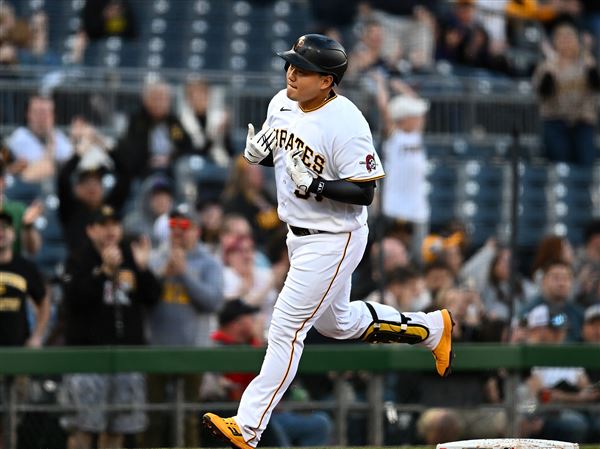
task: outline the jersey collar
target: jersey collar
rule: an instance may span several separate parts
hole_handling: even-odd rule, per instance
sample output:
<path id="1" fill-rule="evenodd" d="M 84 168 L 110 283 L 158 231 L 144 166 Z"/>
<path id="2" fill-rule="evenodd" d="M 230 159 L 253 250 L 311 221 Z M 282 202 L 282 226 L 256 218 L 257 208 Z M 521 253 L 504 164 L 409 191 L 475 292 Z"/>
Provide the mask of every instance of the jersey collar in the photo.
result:
<path id="1" fill-rule="evenodd" d="M 298 106 L 302 112 L 306 113 L 315 111 L 323 107 L 337 97 L 337 95 L 333 89 L 332 89 L 327 99 L 322 103 L 314 108 L 306 109 L 302 108 L 298 103 Z"/>

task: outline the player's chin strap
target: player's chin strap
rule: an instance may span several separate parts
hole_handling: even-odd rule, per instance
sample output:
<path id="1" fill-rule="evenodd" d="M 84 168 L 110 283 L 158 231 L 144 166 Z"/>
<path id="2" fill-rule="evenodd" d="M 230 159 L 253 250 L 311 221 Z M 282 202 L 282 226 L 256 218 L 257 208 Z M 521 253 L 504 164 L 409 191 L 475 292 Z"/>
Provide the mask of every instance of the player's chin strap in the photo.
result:
<path id="1" fill-rule="evenodd" d="M 412 319 L 400 313 L 401 321 L 383 321 L 379 319 L 373 305 L 365 301 L 365 303 L 373 318 L 373 322 L 369 326 L 360 338 L 361 340 L 371 343 L 398 343 L 415 344 L 424 341 L 429 335 L 429 329 L 425 326 L 418 324 L 408 324 Z"/>

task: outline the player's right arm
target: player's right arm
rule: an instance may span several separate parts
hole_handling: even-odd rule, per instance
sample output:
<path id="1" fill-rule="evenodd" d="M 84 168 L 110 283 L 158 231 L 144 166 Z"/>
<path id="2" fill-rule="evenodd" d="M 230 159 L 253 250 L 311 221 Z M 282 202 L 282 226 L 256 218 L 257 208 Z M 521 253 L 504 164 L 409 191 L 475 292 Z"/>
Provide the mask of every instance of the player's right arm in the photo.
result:
<path id="1" fill-rule="evenodd" d="M 272 154 L 273 146 L 276 139 L 276 133 L 274 129 L 267 126 L 264 126 L 259 132 L 255 134 L 253 125 L 249 122 L 248 127 L 248 132 L 246 140 L 246 146 L 244 152 L 244 158 L 251 164 L 258 164 L 265 159 L 268 155 Z"/>

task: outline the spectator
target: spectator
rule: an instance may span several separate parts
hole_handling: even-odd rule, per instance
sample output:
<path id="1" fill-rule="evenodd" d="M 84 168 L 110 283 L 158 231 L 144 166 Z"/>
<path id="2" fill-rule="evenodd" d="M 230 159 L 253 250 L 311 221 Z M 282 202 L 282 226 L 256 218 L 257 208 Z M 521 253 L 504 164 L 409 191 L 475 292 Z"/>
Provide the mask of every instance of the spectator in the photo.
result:
<path id="1" fill-rule="evenodd" d="M 224 212 L 221 202 L 216 198 L 201 202 L 198 208 L 198 212 L 200 216 L 201 240 L 214 255 L 218 252 L 219 244 L 219 238 L 224 222 Z"/>
<path id="2" fill-rule="evenodd" d="M 152 345 L 167 346 L 209 346 L 212 323 L 223 299 L 222 267 L 219 261 L 211 255 L 199 240 L 200 230 L 197 217 L 176 210 L 169 215 L 170 236 L 167 244 L 152 253 L 150 264 L 154 273 L 163 283 L 160 301 L 150 309 L 148 323 L 150 336 L 149 340 Z M 174 390 L 174 378 L 169 375 L 153 375 L 148 378 L 149 398 L 151 402 L 163 402 L 175 399 L 169 397 Z M 168 421 L 156 414 L 151 416 L 149 429 L 145 435 L 144 443 L 149 447 L 162 447 L 168 445 Z M 197 416 L 193 411 L 185 415 L 185 447 L 199 447 L 199 441 Z M 184 376 L 184 392 L 187 401 L 198 401 L 201 376 L 192 374 Z"/>
<path id="3" fill-rule="evenodd" d="M 460 420 L 456 413 L 451 410 L 440 408 L 431 408 L 422 413 L 417 426 L 419 434 L 425 444 L 430 445 L 434 445 L 450 441 L 459 440 L 463 430 Z"/>
<path id="4" fill-rule="evenodd" d="M 409 267 L 400 267 L 387 274 L 386 279 L 386 285 L 384 290 L 382 299 L 379 291 L 372 292 L 365 300 L 380 302 L 393 307 L 402 312 L 413 312 L 427 309 L 430 305 L 431 300 L 425 289 L 424 282 L 420 282 L 422 275 L 414 269 Z"/>
<path id="5" fill-rule="evenodd" d="M 29 24 L 25 21 L 16 17 L 13 6 L 6 1 L 0 1 L 0 66 L 9 66 L 17 64 L 17 56 L 18 50 L 27 46 L 30 38 L 30 33 Z"/>
<path id="6" fill-rule="evenodd" d="M 23 253 L 32 256 L 38 253 L 42 245 L 42 239 L 40 234 L 35 227 L 35 222 L 42 214 L 44 209 L 43 204 L 40 200 L 35 200 L 28 206 L 19 201 L 14 201 L 7 198 L 5 194 L 6 184 L 6 164 L 0 157 L 0 209 L 11 216 L 12 220 L 12 226 L 16 236 L 13 245 L 13 250 L 14 254 L 19 255 Z"/>
<path id="7" fill-rule="evenodd" d="M 489 322 L 485 319 L 483 312 L 483 307 L 479 294 L 473 290 L 452 287 L 440 291 L 436 297 L 432 308 L 444 307 L 451 311 L 452 315 L 461 319 L 453 329 L 453 337 L 456 341 L 469 342 L 500 341 L 501 337 L 501 329 L 497 326 L 491 327 Z"/>
<path id="8" fill-rule="evenodd" d="M 224 294 L 226 300 L 240 298 L 249 304 L 260 308 L 263 317 L 268 321 L 259 323 L 259 328 L 256 336 L 263 336 L 270 321 L 273 306 L 277 298 L 279 292 L 276 288 L 277 279 L 271 269 L 259 266 L 255 263 L 254 244 L 252 237 L 240 237 L 223 249 L 224 275 Z"/>
<path id="9" fill-rule="evenodd" d="M 584 266 L 589 265 L 594 269 L 600 270 L 600 220 L 596 219 L 590 222 L 585 226 L 584 233 L 584 245 L 577 253 L 575 263 L 574 263 L 576 271 L 579 272 Z"/>
<path id="10" fill-rule="evenodd" d="M 586 343 L 600 343 L 600 304 L 595 304 L 590 306 L 585 310 L 584 317 L 584 322 L 582 335 L 583 339 Z M 596 381 L 600 380 L 599 378 Z"/>
<path id="11" fill-rule="evenodd" d="M 219 235 L 219 245 L 215 248 L 221 260 L 224 260 L 224 256 L 225 248 L 229 248 L 233 244 L 241 237 L 250 237 L 253 241 L 253 232 L 250 222 L 244 216 L 237 214 L 227 214 L 223 217 L 222 226 Z M 255 248 L 255 262 L 257 266 L 264 268 L 270 267 L 269 261 L 265 254 L 259 249 Z"/>
<path id="12" fill-rule="evenodd" d="M 50 313 L 50 303 L 42 277 L 36 265 L 16 253 L 13 249 L 17 234 L 13 224 L 13 217 L 4 210 L 0 210 L 0 346 L 23 346 L 38 348 L 42 346 Z M 29 300 L 35 304 L 35 327 L 31 333 L 27 315 Z M 0 388 L 3 381 L 9 384 L 14 380 L 10 376 L 0 380 Z M 3 423 L 0 421 L 0 442 L 3 441 Z"/>
<path id="13" fill-rule="evenodd" d="M 424 271 L 425 277 L 425 285 L 431 296 L 434 300 L 438 294 L 445 289 L 452 288 L 455 284 L 455 279 L 452 271 L 446 262 L 439 260 L 435 260 L 425 265 Z"/>
<path id="14" fill-rule="evenodd" d="M 578 30 L 566 20 L 555 27 L 552 34 L 552 47 L 548 46 L 543 47 L 545 60 L 538 65 L 533 77 L 533 82 L 539 97 L 540 111 L 543 124 L 543 139 L 546 157 L 552 162 L 565 162 L 591 167 L 596 157 L 596 148 L 594 140 L 594 130 L 598 117 L 597 107 L 598 93 L 600 89 L 600 75 L 596 61 L 590 53 L 590 49 L 581 44 Z"/>
<path id="15" fill-rule="evenodd" d="M 508 0 L 506 7 L 506 12 L 508 16 L 521 19 L 537 20 L 542 21 L 548 21 L 556 17 L 558 11 L 556 2 L 550 2 L 546 3 L 535 0 Z"/>
<path id="16" fill-rule="evenodd" d="M 462 266 L 460 274 L 464 283 L 481 295 L 487 319 L 495 322 L 498 321 L 507 324 L 511 321 L 511 311 L 519 315 L 526 302 L 526 300 L 537 293 L 535 285 L 526 279 L 524 279 L 517 273 L 514 293 L 516 297 L 510 298 L 510 264 L 511 254 L 510 249 L 499 245 L 495 238 L 489 238 L 486 243 Z"/>
<path id="17" fill-rule="evenodd" d="M 453 5 L 452 13 L 441 22 L 438 42 L 436 50 L 436 59 L 443 60 L 465 67 L 487 69 L 492 71 L 507 72 L 508 67 L 503 55 L 494 55 L 491 51 L 491 40 L 483 24 L 477 19 L 476 0 L 458 0 Z"/>
<path id="18" fill-rule="evenodd" d="M 144 235 L 149 236 L 151 240 L 153 248 L 157 248 L 166 238 L 161 228 L 162 220 L 167 220 L 167 216 L 173 207 L 174 200 L 174 196 L 173 188 L 169 180 L 161 176 L 147 178 L 138 193 L 136 201 L 135 210 L 129 213 L 124 220 L 124 228 L 127 235 L 137 236 Z"/>
<path id="19" fill-rule="evenodd" d="M 584 243 L 582 247 L 577 250 L 574 264 L 574 268 L 577 284 L 576 294 L 575 298 L 578 303 L 585 307 L 596 302 L 599 297 L 600 290 L 600 220 L 593 220 L 585 226 L 584 233 Z"/>
<path id="20" fill-rule="evenodd" d="M 543 274 L 543 269 L 548 263 L 559 260 L 564 262 L 572 267 L 574 260 L 574 253 L 573 248 L 567 238 L 555 235 L 547 235 L 539 242 L 534 255 L 531 274 L 533 280 L 539 287 Z"/>
<path id="21" fill-rule="evenodd" d="M 596 345 L 600 344 L 600 304 L 595 304 L 590 306 L 585 310 L 584 317 L 584 322 L 582 336 L 585 343 Z M 590 434 L 588 438 L 589 443 L 600 441 L 600 417 L 598 413 L 593 411 L 587 413 L 591 424 Z M 586 371 L 593 389 L 594 387 L 598 392 L 600 384 L 600 370 L 596 369 L 591 369 Z"/>
<path id="22" fill-rule="evenodd" d="M 27 113 L 27 125 L 18 128 L 7 138 L 7 144 L 14 158 L 21 163 L 21 176 L 25 181 L 40 182 L 46 179 L 52 179 L 56 172 L 56 164 L 61 164 L 68 160 L 73 154 L 73 147 L 68 137 L 59 129 L 55 127 L 54 103 L 52 99 L 40 96 L 34 96 L 29 99 Z"/>
<path id="23" fill-rule="evenodd" d="M 510 249 L 500 247 L 495 252 L 494 257 L 489 265 L 487 281 L 481 291 L 482 298 L 486 315 L 490 320 L 494 321 L 498 320 L 508 324 L 511 319 L 511 310 L 514 315 L 519 315 L 526 303 L 526 299 L 534 295 L 536 290 L 535 286 L 529 281 L 516 274 L 516 279 L 514 293 L 516 297 L 510 298 L 510 264 L 511 254 Z"/>
<path id="24" fill-rule="evenodd" d="M 0 210 L 0 346 L 18 346 L 41 347 L 49 317 L 50 304 L 43 279 L 36 265 L 14 252 L 14 242 L 16 238 L 13 216 L 4 210 Z M 35 329 L 30 333 L 27 317 L 27 300 L 31 300 L 35 303 L 36 325 Z"/>
<path id="25" fill-rule="evenodd" d="M 153 252 L 151 260 L 152 271 L 163 280 L 161 301 L 152 308 L 149 317 L 150 340 L 153 345 L 185 345 L 208 346 L 210 339 L 211 317 L 220 307 L 223 296 L 223 269 L 218 259 L 211 255 L 200 241 L 200 230 L 197 217 L 189 213 L 176 210 L 169 214 L 169 226 L 170 234 L 168 243 Z"/>
<path id="26" fill-rule="evenodd" d="M 349 60 L 348 75 L 359 74 L 364 74 L 374 69 L 378 69 L 387 74 L 394 72 L 400 55 L 397 44 L 392 51 L 388 51 L 388 55 L 384 54 L 385 49 L 384 44 L 384 31 L 380 22 L 372 19 L 365 22 L 362 26 L 360 40 L 352 50 Z"/>
<path id="27" fill-rule="evenodd" d="M 375 295 L 379 295 L 378 288 L 383 287 L 382 283 L 385 282 L 385 276 L 390 273 L 399 268 L 407 268 L 410 264 L 410 257 L 406 245 L 398 238 L 394 236 L 385 236 L 381 241 L 377 241 L 372 244 L 367 257 L 357 273 L 361 282 L 354 283 L 352 291 L 352 300 L 361 299 L 371 294 Z"/>
<path id="28" fill-rule="evenodd" d="M 249 221 L 252 226 L 254 238 L 259 246 L 263 246 L 276 229 L 283 226 L 277 214 L 276 203 L 265 186 L 263 170 L 261 166 L 248 164 L 243 157 L 239 156 L 236 160 L 223 194 L 223 204 L 224 212 L 243 215 Z"/>
<path id="29" fill-rule="evenodd" d="M 65 344 L 72 346 L 107 345 L 141 345 L 145 343 L 144 330 L 144 307 L 158 302 L 161 289 L 159 282 L 148 268 L 151 247 L 148 238 L 138 240 L 126 245 L 122 240 L 123 230 L 116 211 L 108 205 L 102 205 L 85 228 L 90 241 L 85 245 L 80 241 L 78 251 L 73 253 L 67 262 L 64 279 Z M 146 426 L 146 414 L 139 409 L 145 402 L 145 379 L 140 373 L 120 373 L 116 374 L 74 374 L 65 377 L 65 384 L 68 398 L 77 409 L 75 416 L 65 417 L 62 423 L 70 433 L 69 447 L 83 449 L 92 448 L 92 433 L 100 433 L 99 447 L 123 447 L 123 435 L 143 431 Z M 116 413 L 99 410 L 97 406 L 107 404 L 131 404 L 131 410 Z"/>
<path id="30" fill-rule="evenodd" d="M 229 115 L 225 109 L 223 91 L 211 86 L 199 77 L 188 80 L 184 88 L 185 98 L 180 102 L 178 114 L 181 123 L 191 139 L 194 148 L 194 152 L 203 156 L 221 166 L 225 167 L 229 165 L 230 160 L 234 153 L 233 145 L 230 134 Z"/>
<path id="31" fill-rule="evenodd" d="M 600 399 L 600 391 L 590 388 L 590 382 L 584 369 L 579 367 L 534 367 L 527 381 L 531 396 L 543 403 L 581 403 L 594 402 Z M 590 426 L 587 418 L 582 412 L 562 406 L 558 412 L 543 412 L 527 419 L 537 424 L 529 426 L 532 434 L 526 436 L 564 441 L 585 442 Z M 527 316 L 528 328 L 527 342 L 531 344 L 549 343 L 556 344 L 563 343 L 566 339 L 570 323 L 568 317 L 563 313 L 553 314 L 549 305 L 541 304 L 531 309 Z"/>
<path id="32" fill-rule="evenodd" d="M 132 8 L 127 0 L 87 0 L 82 12 L 83 30 L 90 40 L 96 40 L 112 36 L 117 36 L 129 39 L 136 38 L 136 27 Z"/>
<path id="33" fill-rule="evenodd" d="M 408 96 L 397 96 L 388 101 L 387 91 L 380 85 L 377 98 L 381 117 L 384 123 L 384 134 L 386 139 L 383 143 L 383 155 L 386 165 L 388 176 L 383 185 L 383 197 L 382 208 L 384 215 L 392 219 L 411 223 L 413 231 L 411 250 L 414 261 L 420 261 L 420 250 L 423 240 L 428 233 L 429 213 L 429 204 L 427 198 L 427 184 L 426 180 L 427 158 L 423 144 L 423 134 L 425 123 L 425 115 L 429 107 L 427 102 L 419 98 Z"/>
<path id="34" fill-rule="evenodd" d="M 30 19 L 30 39 L 26 48 L 19 51 L 18 56 L 19 64 L 23 65 L 60 66 L 61 62 L 59 57 L 49 46 L 48 39 L 49 41 L 48 18 L 46 13 L 40 10 L 33 13 Z"/>
<path id="35" fill-rule="evenodd" d="M 524 311 L 526 314 L 534 308 L 543 304 L 549 307 L 550 311 L 554 314 L 562 313 L 566 316 L 569 324 L 566 339 L 571 342 L 580 341 L 583 321 L 583 313 L 580 307 L 569 300 L 573 284 L 573 274 L 571 266 L 563 261 L 557 261 L 549 262 L 543 269 L 543 275 L 541 287 L 541 293 L 538 297 L 531 298 Z"/>
<path id="36" fill-rule="evenodd" d="M 505 11 L 508 0 L 479 0 L 477 3 L 477 14 L 481 22 L 490 38 L 490 52 L 494 55 L 502 54 L 508 50 L 507 46 L 506 29 L 507 24 Z"/>
<path id="37" fill-rule="evenodd" d="M 435 44 L 434 40 L 436 25 L 435 13 L 439 2 L 435 0 L 407 0 L 400 2 L 390 2 L 386 0 L 371 0 L 362 3 L 360 10 L 362 18 L 369 20 L 376 20 L 382 25 L 383 33 L 383 47 L 386 54 L 397 49 L 400 58 L 411 68 L 418 70 L 427 70 L 432 66 Z"/>
<path id="38" fill-rule="evenodd" d="M 57 188 L 59 202 L 59 218 L 61 222 L 64 237 L 69 251 L 79 248 L 83 242 L 87 240 L 87 233 L 86 228 L 92 217 L 99 211 L 102 204 L 108 204 L 117 211 L 121 209 L 127 198 L 129 190 L 129 180 L 119 173 L 113 187 L 109 190 L 104 188 L 103 181 L 104 175 L 109 173 L 114 168 L 113 153 L 108 154 L 94 144 L 95 131 L 90 126 L 84 133 L 85 137 L 76 146 L 77 152 L 61 167 L 58 175 Z"/>
<path id="39" fill-rule="evenodd" d="M 131 178 L 143 178 L 153 173 L 159 173 L 170 175 L 174 161 L 180 156 L 191 153 L 193 149 L 190 138 L 178 119 L 172 111 L 171 98 L 171 87 L 163 82 L 155 81 L 146 83 L 143 90 L 141 110 L 131 116 L 126 134 L 117 145 L 117 159 L 122 165 L 124 173 Z"/>
<path id="40" fill-rule="evenodd" d="M 427 264 L 436 261 L 443 261 L 451 271 L 455 282 L 463 281 L 467 280 L 469 273 L 463 273 L 463 266 L 464 258 L 463 254 L 466 238 L 464 231 L 455 231 L 446 237 L 436 234 L 431 234 L 425 237 L 422 244 L 422 260 Z"/>

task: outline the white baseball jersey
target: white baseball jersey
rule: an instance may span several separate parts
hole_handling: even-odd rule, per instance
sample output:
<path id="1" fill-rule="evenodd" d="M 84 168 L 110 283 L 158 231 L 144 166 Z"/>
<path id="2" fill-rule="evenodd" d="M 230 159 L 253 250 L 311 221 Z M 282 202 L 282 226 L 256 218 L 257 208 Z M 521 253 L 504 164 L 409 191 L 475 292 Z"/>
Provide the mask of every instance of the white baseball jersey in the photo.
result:
<path id="1" fill-rule="evenodd" d="M 319 107 L 310 111 L 303 111 L 296 101 L 288 99 L 285 89 L 275 95 L 269 105 L 265 124 L 277 130 L 277 140 L 273 151 L 278 197 L 278 213 L 281 220 L 291 225 L 331 232 L 346 232 L 355 230 L 366 224 L 367 218 L 366 206 L 347 204 L 310 193 L 301 194 L 285 170 L 285 152 L 297 149 L 304 149 L 303 161 L 310 171 L 326 180 L 336 180 L 343 179 L 362 182 L 382 178 L 385 174 L 380 160 L 374 148 L 370 129 L 363 115 L 353 103 L 345 97 L 335 94 Z"/>

